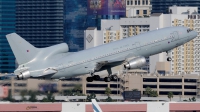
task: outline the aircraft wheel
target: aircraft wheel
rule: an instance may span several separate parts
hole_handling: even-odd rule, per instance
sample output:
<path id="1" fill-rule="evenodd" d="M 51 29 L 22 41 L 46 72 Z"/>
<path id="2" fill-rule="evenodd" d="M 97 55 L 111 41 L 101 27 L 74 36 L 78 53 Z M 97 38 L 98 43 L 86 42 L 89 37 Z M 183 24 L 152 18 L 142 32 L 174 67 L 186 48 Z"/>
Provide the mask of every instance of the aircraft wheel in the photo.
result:
<path id="1" fill-rule="evenodd" d="M 93 82 L 93 77 L 88 77 L 86 78 L 87 82 Z"/>
<path id="2" fill-rule="evenodd" d="M 168 56 L 167 61 L 171 61 L 172 60 L 170 56 L 169 58 Z"/>
<path id="3" fill-rule="evenodd" d="M 118 79 L 117 75 L 113 75 L 111 76 L 112 80 L 117 80 Z"/>
<path id="4" fill-rule="evenodd" d="M 106 82 L 110 82 L 111 80 L 111 78 L 109 77 L 105 77 L 104 80 Z"/>
<path id="5" fill-rule="evenodd" d="M 98 81 L 99 79 L 100 81 L 100 76 L 99 75 L 95 75 L 94 74 L 93 79 Z"/>

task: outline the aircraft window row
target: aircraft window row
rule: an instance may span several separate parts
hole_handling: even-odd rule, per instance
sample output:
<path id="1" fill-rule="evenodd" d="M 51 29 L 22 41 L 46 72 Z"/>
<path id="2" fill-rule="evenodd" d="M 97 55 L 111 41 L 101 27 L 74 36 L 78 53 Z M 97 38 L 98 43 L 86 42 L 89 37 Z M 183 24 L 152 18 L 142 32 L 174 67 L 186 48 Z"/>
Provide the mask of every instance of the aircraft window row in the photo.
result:
<path id="1" fill-rule="evenodd" d="M 115 54 L 121 52 L 126 51 L 132 48 L 127 48 L 125 49 L 116 51 L 112 53 L 107 54 L 99 56 L 100 57 L 96 57 L 92 59 L 81 61 L 83 62 L 73 63 L 65 66 L 68 67 L 73 66 L 79 64 L 80 64 L 93 60 L 101 58 Z"/>

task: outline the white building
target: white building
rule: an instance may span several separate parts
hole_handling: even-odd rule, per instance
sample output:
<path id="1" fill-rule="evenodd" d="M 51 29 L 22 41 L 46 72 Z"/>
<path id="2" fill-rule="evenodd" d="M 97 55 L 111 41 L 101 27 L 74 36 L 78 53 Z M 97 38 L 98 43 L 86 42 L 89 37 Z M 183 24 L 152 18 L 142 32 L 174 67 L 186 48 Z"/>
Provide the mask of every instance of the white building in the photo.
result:
<path id="1" fill-rule="evenodd" d="M 152 5 L 150 5 L 150 0 L 126 0 L 126 16 L 129 17 L 133 17 L 142 16 L 140 17 L 144 16 L 148 16 L 152 13 L 151 12 Z"/>

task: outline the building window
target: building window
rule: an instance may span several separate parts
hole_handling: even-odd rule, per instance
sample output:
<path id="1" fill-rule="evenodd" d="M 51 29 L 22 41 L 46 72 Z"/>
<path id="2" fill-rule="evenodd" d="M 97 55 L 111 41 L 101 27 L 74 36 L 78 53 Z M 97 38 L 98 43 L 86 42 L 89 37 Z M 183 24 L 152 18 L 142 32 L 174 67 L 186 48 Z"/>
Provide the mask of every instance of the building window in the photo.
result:
<path id="1" fill-rule="evenodd" d="M 133 5 L 133 1 L 131 0 L 131 5 Z"/>
<path id="2" fill-rule="evenodd" d="M 137 5 L 137 1 L 135 1 L 135 5 Z"/>
<path id="3" fill-rule="evenodd" d="M 145 5 L 145 1 L 143 0 L 142 4 Z"/>
<path id="4" fill-rule="evenodd" d="M 138 5 L 140 5 L 140 1 L 138 1 Z"/>
<path id="5" fill-rule="evenodd" d="M 127 1 L 127 5 L 129 5 L 129 1 Z"/>
<path id="6" fill-rule="evenodd" d="M 148 5 L 148 0 L 146 0 L 146 5 Z"/>
<path id="7" fill-rule="evenodd" d="M 139 14 L 139 10 L 136 10 L 136 14 Z"/>
<path id="8" fill-rule="evenodd" d="M 147 14 L 147 10 L 143 10 L 143 14 Z"/>

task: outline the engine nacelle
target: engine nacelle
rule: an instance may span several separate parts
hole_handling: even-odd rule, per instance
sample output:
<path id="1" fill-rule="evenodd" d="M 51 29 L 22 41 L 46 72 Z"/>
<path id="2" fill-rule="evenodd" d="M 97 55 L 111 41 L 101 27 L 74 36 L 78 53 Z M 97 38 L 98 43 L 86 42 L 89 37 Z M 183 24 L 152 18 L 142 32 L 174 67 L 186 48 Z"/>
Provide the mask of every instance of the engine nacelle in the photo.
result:
<path id="1" fill-rule="evenodd" d="M 141 67 L 145 65 L 146 63 L 146 59 L 143 57 L 139 57 L 137 58 L 136 58 L 132 60 L 129 62 L 127 63 L 129 64 L 125 64 L 124 67 L 126 69 L 136 69 Z"/>
<path id="2" fill-rule="evenodd" d="M 20 81 L 20 79 L 26 79 L 31 77 L 29 76 L 31 76 L 29 71 L 25 71 L 21 72 L 18 76 L 17 74 L 17 77 Z"/>

